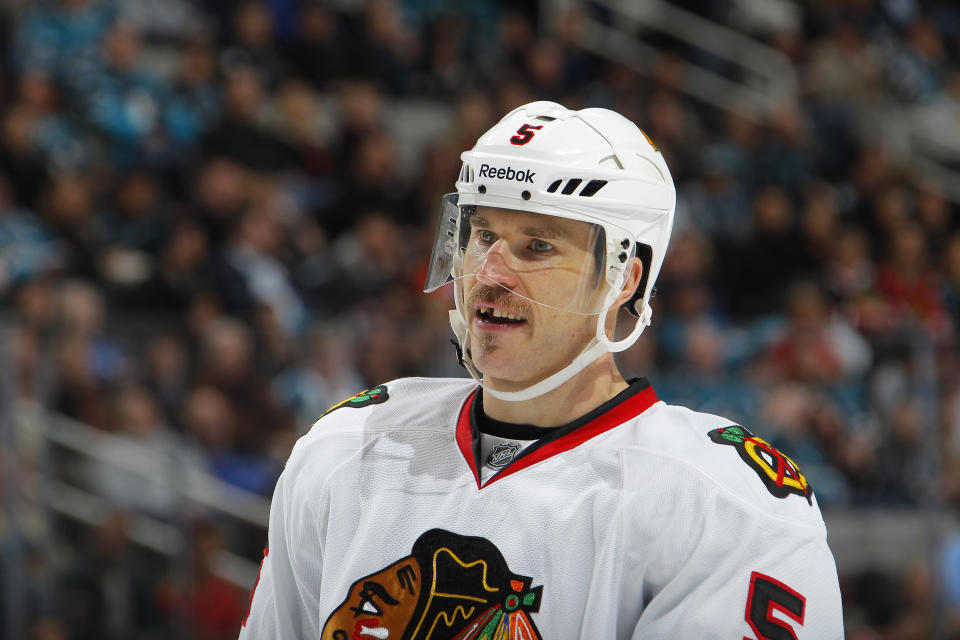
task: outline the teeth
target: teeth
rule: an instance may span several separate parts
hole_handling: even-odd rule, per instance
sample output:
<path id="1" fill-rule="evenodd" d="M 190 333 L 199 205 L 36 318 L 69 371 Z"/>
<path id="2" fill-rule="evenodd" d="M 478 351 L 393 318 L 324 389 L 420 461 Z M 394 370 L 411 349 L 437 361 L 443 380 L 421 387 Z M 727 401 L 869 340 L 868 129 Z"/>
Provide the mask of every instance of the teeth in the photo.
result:
<path id="1" fill-rule="evenodd" d="M 489 307 L 481 307 L 480 312 L 485 315 L 489 315 L 496 318 L 502 318 L 512 320 L 522 320 L 522 318 L 516 315 L 503 311 Z"/>

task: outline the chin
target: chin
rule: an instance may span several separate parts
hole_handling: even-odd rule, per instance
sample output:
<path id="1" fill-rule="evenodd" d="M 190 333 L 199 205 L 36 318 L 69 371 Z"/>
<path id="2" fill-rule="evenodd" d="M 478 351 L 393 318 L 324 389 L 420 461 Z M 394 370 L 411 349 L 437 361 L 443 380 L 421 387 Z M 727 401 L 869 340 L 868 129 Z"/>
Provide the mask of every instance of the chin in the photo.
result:
<path id="1" fill-rule="evenodd" d="M 473 359 L 474 365 L 481 374 L 485 382 L 505 391 L 528 387 L 545 378 L 562 367 L 542 368 L 543 361 L 535 360 L 539 366 L 534 370 L 523 366 L 524 363 L 530 363 L 530 359 L 522 359 L 505 350 L 495 354 L 483 354 Z"/>
<path id="2" fill-rule="evenodd" d="M 518 370 L 518 360 L 504 350 L 497 350 L 497 353 L 486 353 L 474 354 L 473 359 L 474 365 L 481 374 L 485 380 L 491 380 L 502 381 L 514 384 L 520 384 L 528 375 L 523 375 Z"/>

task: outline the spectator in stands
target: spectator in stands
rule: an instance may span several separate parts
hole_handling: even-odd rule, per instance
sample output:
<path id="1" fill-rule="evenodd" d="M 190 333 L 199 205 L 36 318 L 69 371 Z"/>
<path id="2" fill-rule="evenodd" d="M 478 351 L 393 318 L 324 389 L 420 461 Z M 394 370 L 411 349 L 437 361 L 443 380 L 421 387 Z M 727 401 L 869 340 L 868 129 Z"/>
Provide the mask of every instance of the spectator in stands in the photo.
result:
<path id="1" fill-rule="evenodd" d="M 100 248 L 99 265 L 102 276 L 108 284 L 119 289 L 132 289 L 141 285 L 149 278 L 155 267 L 154 258 L 168 232 L 166 228 L 167 217 L 162 198 L 161 185 L 154 175 L 141 169 L 130 171 L 118 178 L 110 203 L 95 215 L 91 225 L 96 244 Z"/>
<path id="2" fill-rule="evenodd" d="M 402 240 L 410 235 L 397 223 L 395 218 L 386 214 L 384 210 L 373 210 L 360 215 L 353 229 L 337 238 L 330 249 L 336 275 L 333 285 L 337 299 L 343 300 L 349 296 L 354 303 L 379 298 L 398 285 L 405 275 L 410 263 L 410 243 Z"/>
<path id="3" fill-rule="evenodd" d="M 0 170 L 8 177 L 14 201 L 21 206 L 37 209 L 41 202 L 41 198 L 48 176 L 46 161 L 41 150 L 35 141 L 36 117 L 24 106 L 14 106 L 3 113 L 0 122 Z"/>
<path id="4" fill-rule="evenodd" d="M 420 54 L 420 45 L 402 19 L 394 0 L 370 0 L 362 6 L 359 23 L 348 58 L 347 68 L 353 75 L 368 79 L 392 95 L 399 96 L 404 95 L 407 89 L 414 60 Z"/>
<path id="5" fill-rule="evenodd" d="M 822 181 L 805 185 L 803 203 L 798 225 L 802 236 L 803 268 L 809 275 L 818 274 L 830 256 L 834 239 L 839 233 L 840 216 L 837 201 L 836 190 L 829 184 Z"/>
<path id="6" fill-rule="evenodd" d="M 284 81 L 276 90 L 277 132 L 284 144 L 290 147 L 297 159 L 297 168 L 312 179 L 321 179 L 329 177 L 333 171 L 333 159 L 324 136 L 331 123 L 328 110 L 322 108 L 317 95 L 306 82 L 296 79 Z M 300 189 L 309 189 L 311 185 L 303 184 Z M 324 194 L 318 193 L 314 197 L 324 198 Z"/>
<path id="7" fill-rule="evenodd" d="M 142 365 L 140 374 L 144 385 L 156 400 L 162 412 L 162 421 L 182 432 L 181 409 L 186 399 L 189 376 L 190 355 L 188 343 L 173 330 L 152 335 L 148 338 L 141 354 Z"/>
<path id="8" fill-rule="evenodd" d="M 153 267 L 147 280 L 121 298 L 131 308 L 166 309 L 176 313 L 186 311 L 197 296 L 214 289 L 210 251 L 210 240 L 196 220 L 186 217 L 168 225 L 168 231 L 154 259 Z"/>
<path id="9" fill-rule="evenodd" d="M 40 154 L 46 167 L 59 171 L 77 171 L 89 166 L 95 156 L 93 136 L 85 130 L 69 110 L 63 108 L 63 94 L 49 72 L 37 69 L 29 69 L 20 74 L 17 93 L 18 103 L 30 116 L 30 145 Z M 42 174 L 31 179 L 36 180 L 43 178 Z"/>
<path id="10" fill-rule="evenodd" d="M 241 489 L 268 496 L 282 468 L 282 457 L 286 451 L 270 447 L 250 454 L 237 452 L 239 445 L 237 434 L 237 415 L 226 395 L 214 386 L 200 385 L 191 390 L 184 403 L 182 419 L 186 435 L 191 441 L 196 456 L 202 460 L 202 466 L 222 481 Z"/>
<path id="11" fill-rule="evenodd" d="M 311 83 L 315 89 L 326 89 L 331 81 L 342 76 L 346 69 L 347 37 L 340 17 L 333 7 L 318 1 L 300 2 L 297 34 L 286 55 L 296 75 Z"/>
<path id="12" fill-rule="evenodd" d="M 311 425 L 330 407 L 353 394 L 364 387 L 364 381 L 354 365 L 357 359 L 355 341 L 347 326 L 339 323 L 313 326 L 305 333 L 305 354 L 301 361 L 275 377 L 272 391 L 282 405 L 297 417 L 296 422 L 302 430 Z"/>
<path id="13" fill-rule="evenodd" d="M 235 638 L 245 611 L 246 603 L 243 595 L 237 588 L 217 573 L 217 560 L 223 549 L 223 537 L 215 523 L 200 519 L 192 524 L 188 533 L 192 562 L 187 575 L 163 582 L 158 589 L 158 600 L 161 608 L 171 619 L 183 621 L 199 640 L 226 640 Z"/>
<path id="14" fill-rule="evenodd" d="M 399 160 L 396 142 L 386 129 L 369 131 L 361 137 L 346 158 L 348 173 L 342 180 L 340 196 L 335 215 L 337 219 L 321 221 L 332 237 L 349 229 L 358 217 L 356 212 L 389 211 L 391 219 L 403 224 L 417 224 L 423 222 L 417 218 L 413 199 L 414 195 L 399 173 Z"/>
<path id="15" fill-rule="evenodd" d="M 42 192 L 38 212 L 47 226 L 62 239 L 65 259 L 64 268 L 71 274 L 95 280 L 99 273 L 99 246 L 93 233 L 92 222 L 96 213 L 96 198 L 91 181 L 87 175 L 74 173 L 65 173 L 55 176 Z"/>
<path id="16" fill-rule="evenodd" d="M 112 3 L 105 0 L 52 0 L 51 2 L 33 3 L 18 22 L 15 37 L 14 57 L 19 69 L 34 68 L 45 70 L 61 80 L 69 82 L 83 76 L 96 64 L 97 49 L 114 16 Z"/>
<path id="17" fill-rule="evenodd" d="M 716 242 L 727 244 L 748 241 L 751 225 L 749 209 L 748 185 L 739 176 L 748 170 L 741 166 L 745 159 L 736 146 L 724 143 L 716 143 L 707 147 L 701 157 L 700 180 L 692 181 L 681 195 L 682 206 L 678 206 L 678 230 L 690 228 L 707 235 Z"/>
<path id="18" fill-rule="evenodd" d="M 670 331 L 671 336 L 663 338 L 661 344 L 669 363 L 657 379 L 658 388 L 665 397 L 670 397 L 672 402 L 688 402 L 708 412 L 730 416 L 734 420 L 746 422 L 759 411 L 759 391 L 741 379 L 729 375 L 738 348 L 742 348 L 736 336 L 724 331 L 711 316 L 703 314 L 686 318 Z"/>
<path id="19" fill-rule="evenodd" d="M 166 130 L 176 145 L 170 151 L 175 155 L 184 154 L 218 123 L 221 110 L 221 98 L 216 81 L 217 64 L 213 45 L 206 37 L 198 36 L 187 41 L 180 52 L 176 76 L 171 83 L 167 106 L 164 116 Z"/>
<path id="20" fill-rule="evenodd" d="M 75 88 L 83 103 L 84 117 L 104 137 L 110 162 L 118 167 L 127 167 L 136 162 L 148 162 L 159 165 L 166 163 L 169 143 L 164 126 L 163 117 L 168 105 L 168 90 L 162 81 L 144 68 L 140 62 L 141 46 L 140 35 L 133 25 L 119 22 L 111 27 L 104 40 L 102 66 Z"/>
<path id="21" fill-rule="evenodd" d="M 57 410 L 90 425 L 105 429 L 110 428 L 107 392 L 123 375 L 129 373 L 127 356 L 116 340 L 104 333 L 105 304 L 101 292 L 88 282 L 71 280 L 60 284 L 56 292 L 57 321 L 56 326 L 60 340 L 55 346 L 55 362 L 58 385 L 54 388 L 51 400 Z"/>
<path id="22" fill-rule="evenodd" d="M 134 634 L 158 633 L 162 628 L 160 617 L 154 602 L 153 586 L 162 569 L 159 562 L 130 543 L 128 519 L 124 512 L 114 511 L 105 515 L 89 536 L 88 553 L 78 555 L 66 569 L 59 590 L 59 608 L 70 640 L 120 640 Z"/>
<path id="23" fill-rule="evenodd" d="M 271 90 L 287 75 L 285 62 L 277 53 L 276 24 L 271 4 L 260 0 L 244 0 L 234 8 L 231 29 L 231 42 L 223 51 L 220 57 L 220 66 L 226 70 L 242 68 L 253 72 L 264 84 L 266 89 Z"/>
<path id="24" fill-rule="evenodd" d="M 460 53 L 466 48 L 467 32 L 472 32 L 476 25 L 468 25 L 469 17 L 458 12 L 458 15 L 447 14 L 424 26 L 422 59 L 421 68 L 411 78 L 411 87 L 416 93 L 430 96 L 439 99 L 454 99 L 465 90 L 477 85 L 479 70 L 472 59 L 478 54 L 474 51 L 470 56 Z"/>
<path id="25" fill-rule="evenodd" d="M 948 332 L 948 322 L 942 299 L 940 277 L 930 261 L 926 238 L 922 226 L 911 221 L 891 225 L 889 229 L 887 254 L 877 274 L 877 288 L 883 298 L 888 311 L 902 327 L 909 327 L 913 322 L 923 326 L 936 337 L 944 337 Z"/>
<path id="26" fill-rule="evenodd" d="M 224 316 L 207 324 L 201 336 L 200 357 L 194 380 L 194 385 L 207 385 L 215 387 L 227 397 L 235 412 L 237 436 L 235 442 L 236 451 L 244 453 L 262 452 L 268 449 L 265 445 L 274 431 L 290 432 L 289 417 L 277 407 L 269 396 L 267 384 L 255 367 L 254 336 L 248 326 L 233 318 Z"/>
<path id="27" fill-rule="evenodd" d="M 787 294 L 788 323 L 783 332 L 772 344 L 766 356 L 776 379 L 791 380 L 827 385 L 842 383 L 865 373 L 871 362 L 870 345 L 844 319 L 833 313 L 818 286 L 805 280 L 792 285 Z"/>
<path id="28" fill-rule="evenodd" d="M 737 250 L 738 260 L 721 263 L 723 273 L 721 281 L 729 296 L 731 306 L 735 314 L 751 316 L 772 313 L 779 309 L 782 302 L 783 283 L 800 275 L 803 270 L 803 261 L 802 245 L 797 241 L 794 207 L 786 191 L 777 186 L 767 185 L 757 191 L 752 202 L 752 231 L 746 240 L 727 250 Z M 778 269 L 776 274 L 768 267 L 772 264 L 778 264 Z"/>
<path id="29" fill-rule="evenodd" d="M 261 110 L 264 103 L 267 79 L 262 76 L 262 71 L 251 65 L 236 63 L 224 69 L 223 116 L 220 122 L 203 141 L 204 156 L 227 158 L 251 170 L 263 172 L 278 172 L 295 164 L 296 159 L 292 150 L 285 145 L 262 124 Z"/>
<path id="30" fill-rule="evenodd" d="M 63 248 L 57 236 L 32 212 L 20 207 L 15 204 L 10 186 L 5 176 L 0 173 L 0 295 L 8 294 L 16 287 L 35 278 L 40 278 L 55 273 L 66 262 Z"/>
<path id="31" fill-rule="evenodd" d="M 827 104 L 831 108 L 847 112 L 852 108 L 880 98 L 881 91 L 879 62 L 875 46 L 871 45 L 864 33 L 857 29 L 856 24 L 850 21 L 838 20 L 830 27 L 830 31 L 811 45 L 811 53 L 804 78 L 806 89 L 814 100 Z"/>
<path id="32" fill-rule="evenodd" d="M 526 81 L 534 93 L 546 100 L 567 102 L 565 92 L 570 86 L 565 75 L 563 51 L 556 42 L 546 39 L 542 39 L 533 43 L 528 49 L 524 68 Z"/>
<path id="33" fill-rule="evenodd" d="M 902 39 L 888 38 L 882 41 L 881 52 L 884 65 L 885 77 L 888 88 L 899 97 L 909 101 L 924 102 L 930 101 L 941 86 L 940 72 L 945 56 L 945 50 L 936 27 L 931 21 L 923 17 L 918 17 L 907 26 Z"/>
<path id="34" fill-rule="evenodd" d="M 849 226 L 838 229 L 832 240 L 829 255 L 821 266 L 826 289 L 838 299 L 847 302 L 852 302 L 872 291 L 874 286 L 875 266 L 871 259 L 870 241 L 867 235 L 860 228 Z"/>
<path id="35" fill-rule="evenodd" d="M 280 258 L 286 234 L 274 203 L 253 203 L 239 218 L 227 244 L 215 267 L 217 290 L 228 312 L 253 321 L 259 307 L 266 307 L 272 310 L 283 331 L 290 335 L 299 333 L 306 324 L 306 310 L 299 293 L 293 285 L 289 271 Z"/>
<path id="36" fill-rule="evenodd" d="M 714 247 L 706 236 L 692 229 L 676 235 L 671 244 L 671 259 L 665 263 L 659 280 L 660 284 L 657 299 L 658 313 L 665 313 L 669 319 L 658 331 L 658 337 L 662 347 L 662 356 L 668 360 L 682 359 L 685 351 L 686 325 L 705 319 L 717 319 L 715 300 L 709 284 L 715 264 Z"/>
<path id="37" fill-rule="evenodd" d="M 795 202 L 800 196 L 803 189 L 811 180 L 813 169 L 813 155 L 811 151 L 812 136 L 804 114 L 797 105 L 790 103 L 782 103 L 773 108 L 764 121 L 765 135 L 761 135 L 759 143 L 754 155 L 754 167 L 756 184 L 768 184 L 782 188 Z"/>
<path id="38" fill-rule="evenodd" d="M 960 229 L 960 221 L 955 220 L 951 213 L 951 205 L 944 195 L 941 189 L 931 184 L 923 184 L 917 186 L 913 191 L 912 196 L 917 219 L 923 227 L 927 237 L 927 241 L 933 255 L 942 255 L 947 241 L 952 231 Z"/>
<path id="39" fill-rule="evenodd" d="M 923 447 L 924 438 L 936 437 L 926 432 L 923 414 L 916 401 L 906 399 L 899 402 L 889 420 L 885 437 L 879 443 L 876 454 L 877 464 L 877 473 L 875 489 L 882 500 L 888 504 L 920 504 L 934 488 L 930 486 L 931 476 L 931 462 L 925 458 Z"/>
<path id="40" fill-rule="evenodd" d="M 183 442 L 163 420 L 163 415 L 156 399 L 149 390 L 142 386 L 128 384 L 118 389 L 112 398 L 109 428 L 114 437 L 103 441 L 98 447 L 105 459 L 91 459 L 83 473 L 97 494 L 106 497 L 111 504 L 135 513 L 144 513 L 172 522 L 181 512 L 179 493 L 182 489 L 180 483 L 185 481 L 183 469 L 187 467 L 199 468 L 199 461 L 188 456 Z M 157 465 L 152 468 L 142 466 L 146 455 Z M 132 464 L 134 468 L 126 467 L 124 463 Z"/>
<path id="41" fill-rule="evenodd" d="M 211 157 L 203 160 L 197 168 L 196 178 L 191 182 L 192 210 L 190 217 L 202 226 L 212 248 L 222 246 L 235 223 L 249 202 L 249 185 L 252 173 L 236 161 L 223 157 Z"/>

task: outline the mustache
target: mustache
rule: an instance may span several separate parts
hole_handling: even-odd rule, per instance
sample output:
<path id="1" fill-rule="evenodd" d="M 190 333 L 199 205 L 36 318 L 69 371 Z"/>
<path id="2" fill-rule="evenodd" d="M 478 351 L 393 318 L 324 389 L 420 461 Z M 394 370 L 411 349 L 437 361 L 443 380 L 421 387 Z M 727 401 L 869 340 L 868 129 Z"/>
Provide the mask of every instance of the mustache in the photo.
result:
<path id="1" fill-rule="evenodd" d="M 522 317 L 529 317 L 532 306 L 529 301 L 501 286 L 493 286 L 478 283 L 470 292 L 466 300 L 466 307 L 472 309 L 476 303 L 482 302 L 509 308 L 512 312 Z"/>

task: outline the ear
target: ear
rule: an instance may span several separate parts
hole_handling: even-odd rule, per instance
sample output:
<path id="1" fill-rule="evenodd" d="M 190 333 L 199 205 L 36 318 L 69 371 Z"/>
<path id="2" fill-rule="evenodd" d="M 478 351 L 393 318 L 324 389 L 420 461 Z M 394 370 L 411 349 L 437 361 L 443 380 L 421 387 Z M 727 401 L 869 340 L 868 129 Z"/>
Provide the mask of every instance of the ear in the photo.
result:
<path id="1" fill-rule="evenodd" d="M 606 319 L 605 328 L 608 338 L 613 339 L 614 332 L 619 314 L 618 312 L 621 306 L 631 299 L 638 286 L 641 281 L 643 273 L 643 262 L 638 258 L 634 257 L 629 259 L 625 267 L 626 277 L 620 293 L 611 307 Z"/>
<path id="2" fill-rule="evenodd" d="M 618 308 L 632 298 L 641 280 L 643 273 L 643 263 L 638 257 L 631 257 L 625 266 L 626 277 L 621 292 L 616 300 L 615 305 Z"/>

